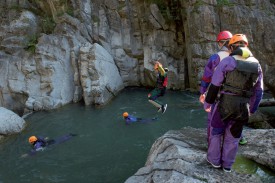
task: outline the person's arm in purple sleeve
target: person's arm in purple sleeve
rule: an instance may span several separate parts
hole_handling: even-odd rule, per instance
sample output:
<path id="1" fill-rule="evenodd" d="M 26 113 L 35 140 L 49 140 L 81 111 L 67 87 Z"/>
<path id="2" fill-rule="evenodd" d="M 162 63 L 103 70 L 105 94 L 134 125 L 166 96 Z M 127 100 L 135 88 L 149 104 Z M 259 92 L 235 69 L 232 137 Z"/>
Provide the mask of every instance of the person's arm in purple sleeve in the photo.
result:
<path id="1" fill-rule="evenodd" d="M 208 62 L 205 67 L 204 70 L 203 76 L 201 81 L 200 90 L 200 94 L 199 101 L 203 104 L 205 100 L 205 98 L 206 92 L 208 87 L 211 82 L 212 77 L 216 67 L 219 63 L 220 62 L 220 58 L 218 54 L 213 54 L 208 60 Z"/>
<path id="2" fill-rule="evenodd" d="M 129 117 L 124 118 L 125 120 L 125 124 L 128 125 L 132 122 L 131 121 Z"/>
<path id="3" fill-rule="evenodd" d="M 250 103 L 249 101 L 250 107 L 250 113 L 252 114 L 257 110 L 261 100 L 263 96 L 263 77 L 262 70 L 259 64 L 259 77 L 257 82 L 254 87 L 254 94 L 250 99 Z"/>
<path id="4" fill-rule="evenodd" d="M 216 67 L 220 61 L 220 59 L 218 55 L 219 54 L 215 54 L 213 55 L 208 59 L 208 63 L 206 65 L 204 69 L 204 72 L 202 77 L 200 89 L 200 93 L 203 94 L 205 93 L 211 81 L 213 74 L 214 71 Z"/>

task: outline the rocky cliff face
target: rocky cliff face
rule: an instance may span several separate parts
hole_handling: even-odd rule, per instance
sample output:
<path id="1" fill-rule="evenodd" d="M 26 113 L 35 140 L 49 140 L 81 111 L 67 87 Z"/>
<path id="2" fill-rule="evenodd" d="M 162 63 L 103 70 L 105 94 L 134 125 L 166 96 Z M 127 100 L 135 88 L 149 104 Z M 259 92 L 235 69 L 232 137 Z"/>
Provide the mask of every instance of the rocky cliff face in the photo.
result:
<path id="1" fill-rule="evenodd" d="M 152 73 L 154 60 L 160 59 L 164 66 L 169 68 L 169 89 L 188 89 L 197 90 L 204 66 L 211 54 L 217 51 L 216 45 L 214 41 L 218 32 L 225 29 L 229 30 L 234 33 L 243 33 L 247 35 L 252 52 L 259 60 L 264 71 L 264 82 L 275 97 L 275 81 L 272 74 L 275 70 L 274 54 L 275 42 L 275 8 L 274 1 L 264 0 L 188 0 L 96 0 L 92 1 L 74 0 L 46 0 L 25 0 L 20 1 L 8 0 L 0 2 L 0 105 L 22 114 L 28 111 L 56 108 L 71 102 L 77 102 L 83 99 L 87 105 L 94 104 L 105 104 L 125 86 L 154 86 L 156 76 Z M 109 74 L 95 75 L 95 73 L 102 73 L 101 68 L 94 66 L 101 62 L 96 56 L 106 52 L 104 67 Z M 86 50 L 88 45 L 92 48 L 99 44 L 102 48 Z M 113 87 L 112 83 L 118 83 L 118 87 Z M 94 50 L 93 55 L 89 52 Z"/>

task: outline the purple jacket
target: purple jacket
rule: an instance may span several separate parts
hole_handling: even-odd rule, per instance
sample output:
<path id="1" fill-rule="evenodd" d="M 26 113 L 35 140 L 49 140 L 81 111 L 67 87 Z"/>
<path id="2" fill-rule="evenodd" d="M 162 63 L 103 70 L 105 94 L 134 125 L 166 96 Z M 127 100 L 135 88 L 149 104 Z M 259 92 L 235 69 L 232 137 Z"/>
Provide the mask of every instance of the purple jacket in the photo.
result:
<path id="1" fill-rule="evenodd" d="M 222 47 L 220 51 L 218 53 L 214 54 L 209 58 L 207 63 L 204 69 L 204 71 L 201 82 L 200 90 L 200 94 L 204 94 L 206 91 L 208 87 L 211 82 L 213 74 L 217 66 L 223 58 L 229 55 L 229 52 L 227 48 L 226 47 Z"/>
<path id="2" fill-rule="evenodd" d="M 126 122 L 126 123 L 130 124 L 129 123 L 133 122 L 137 122 L 138 120 L 138 118 L 131 115 L 128 115 L 128 117 L 124 118 Z"/>
<path id="3" fill-rule="evenodd" d="M 42 151 L 47 144 L 47 141 L 42 137 L 38 137 L 38 139 L 33 146 L 33 150 L 36 151 Z"/>
<path id="4" fill-rule="evenodd" d="M 227 72 L 233 71 L 236 67 L 236 63 L 235 59 L 231 56 L 224 58 L 220 64 L 217 67 L 213 75 L 211 83 L 212 84 L 219 87 L 222 85 Z M 258 70 L 258 80 L 253 89 L 253 95 L 250 99 L 249 106 L 250 104 L 250 112 L 253 113 L 256 111 L 262 98 L 263 94 L 263 76 L 261 67 L 259 67 Z M 254 59 L 253 60 L 258 62 L 254 57 L 250 57 Z M 224 93 L 222 90 L 221 93 Z"/>

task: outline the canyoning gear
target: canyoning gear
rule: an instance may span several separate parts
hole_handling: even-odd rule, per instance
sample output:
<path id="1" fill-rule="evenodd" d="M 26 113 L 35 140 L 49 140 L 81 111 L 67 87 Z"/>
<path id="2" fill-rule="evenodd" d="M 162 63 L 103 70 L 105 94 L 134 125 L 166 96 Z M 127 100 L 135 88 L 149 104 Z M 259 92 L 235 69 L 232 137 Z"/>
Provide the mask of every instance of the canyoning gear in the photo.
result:
<path id="1" fill-rule="evenodd" d="M 37 140 L 33 143 L 32 144 L 33 150 L 36 151 L 43 151 L 44 149 L 45 146 L 46 148 L 47 142 L 44 137 L 37 137 Z"/>
<path id="2" fill-rule="evenodd" d="M 207 90 L 212 79 L 213 74 L 218 64 L 231 53 L 228 47 L 228 45 L 229 40 L 232 36 L 232 34 L 228 31 L 223 31 L 218 34 L 217 39 L 217 40 L 219 51 L 215 54 L 211 55 L 211 56 L 208 60 L 207 64 L 205 66 L 203 75 L 201 80 L 200 87 L 200 102 L 204 104 L 204 109 L 208 112 L 207 115 L 207 142 L 209 143 L 210 123 L 212 115 L 211 108 L 211 106 L 213 107 L 215 106 L 214 102 L 212 105 L 210 104 L 204 103 L 206 95 Z"/>
<path id="3" fill-rule="evenodd" d="M 253 55 L 250 50 L 246 47 L 239 47 L 233 51 L 232 52 L 230 55 L 231 56 L 235 56 L 237 60 L 238 58 L 242 60 L 243 60 L 249 57 L 253 57 Z M 240 57 L 237 57 L 238 54 Z"/>
<path id="4" fill-rule="evenodd" d="M 232 34 L 228 31 L 223 31 L 219 33 L 216 40 L 218 43 L 219 50 L 220 49 L 222 49 L 222 47 L 228 47 L 228 45 L 229 41 L 232 36 Z"/>
<path id="5" fill-rule="evenodd" d="M 232 71 L 236 68 L 237 64 L 236 60 L 232 57 L 228 57 L 223 60 L 227 63 L 222 62 L 220 63 L 215 72 L 212 79 L 212 84 L 216 86 L 221 86 L 223 82 L 225 77 L 225 73 L 231 72 Z M 250 110 L 253 109 L 253 112 L 257 109 L 260 101 L 262 97 L 263 91 L 263 81 L 262 70 L 260 64 L 258 64 L 258 79 L 256 80 L 256 84 L 253 84 L 253 87 L 254 86 L 252 99 L 250 99 L 249 106 L 250 106 Z M 234 94 L 221 90 L 221 94 L 231 95 L 235 95 Z M 245 59 L 249 61 L 252 58 L 253 58 L 254 62 L 258 60 L 253 57 L 249 57 L 250 58 Z M 250 63 L 254 64 L 255 63 L 249 62 Z M 236 82 L 239 82 L 237 79 Z"/>
<path id="6" fill-rule="evenodd" d="M 208 87 L 216 67 L 220 62 L 222 60 L 226 57 L 229 56 L 230 50 L 225 46 L 228 46 L 223 44 L 223 45 L 217 53 L 212 55 L 211 56 L 208 60 L 208 61 L 205 67 L 203 76 L 201 81 L 200 94 L 205 94 L 206 91 Z M 223 41 L 227 40 L 227 41 L 232 38 L 232 34 L 228 31 L 221 31 L 217 36 L 217 37 L 216 41 L 218 42 L 223 40 Z"/>
<path id="7" fill-rule="evenodd" d="M 132 123 L 137 122 L 145 123 L 154 121 L 158 119 L 159 118 L 154 117 L 156 118 L 143 119 L 143 118 L 136 117 L 132 115 L 129 114 L 128 116 L 124 118 L 127 126 L 128 124 Z"/>
<path id="8" fill-rule="evenodd" d="M 157 71 L 158 69 L 157 83 L 156 81 L 157 88 L 163 89 L 161 88 L 167 87 L 168 82 L 167 71 L 165 71 L 165 70 L 159 62 L 158 64 L 155 65 L 158 65 Z"/>
<path id="9" fill-rule="evenodd" d="M 33 136 L 29 137 L 29 143 L 31 143 L 31 144 L 37 141 L 38 140 L 36 136 Z"/>
<path id="10" fill-rule="evenodd" d="M 232 136 L 230 132 L 230 129 L 233 122 L 225 123 L 223 128 L 216 128 L 210 127 L 210 135 L 209 139 L 210 139 L 208 148 L 207 155 L 208 160 L 212 162 L 213 164 L 217 165 L 221 164 L 224 167 L 230 168 L 233 164 L 234 163 L 238 148 L 238 143 L 239 139 Z"/>
<path id="11" fill-rule="evenodd" d="M 212 113 L 210 130 L 209 145 L 207 155 L 209 161 L 216 165 L 222 164 L 222 166 L 225 170 L 230 171 L 236 156 L 243 127 L 248 121 L 249 113 L 252 108 L 255 112 L 258 107 L 263 93 L 263 78 L 261 66 L 257 60 L 253 57 L 244 58 L 238 54 L 224 58 L 217 67 L 214 73 L 210 84 L 220 88 L 220 96 L 217 103 L 212 109 Z M 209 92 L 217 90 L 209 90 L 207 94 L 212 99 L 214 94 Z M 213 100 L 208 99 L 206 95 L 205 105 L 210 105 L 206 103 Z M 227 87 L 229 84 L 232 88 Z M 226 86 L 222 85 L 226 83 Z M 242 59 L 238 58 L 242 57 Z M 249 60 L 253 59 L 253 61 Z"/>
<path id="12" fill-rule="evenodd" d="M 253 87 L 256 83 L 258 78 L 258 73 L 259 63 L 253 62 L 236 60 L 236 67 L 234 71 L 227 73 L 225 82 L 224 83 L 222 87 L 223 92 L 228 92 L 233 94 L 247 98 L 250 98 L 253 94 L 253 90 L 252 92 Z"/>
<path id="13" fill-rule="evenodd" d="M 126 117 L 124 117 L 125 121 L 129 123 L 132 122 L 136 122 L 141 118 L 134 117 L 133 115 L 129 115 Z"/>
<path id="14" fill-rule="evenodd" d="M 223 49 L 221 50 L 217 53 L 219 57 L 220 61 L 219 62 L 223 60 L 225 57 L 229 56 L 230 51 L 229 50 L 225 50 Z M 216 66 L 214 69 L 215 71 Z"/>
<path id="15" fill-rule="evenodd" d="M 220 89 L 220 87 L 218 86 L 213 85 L 215 84 L 210 84 L 210 86 L 207 93 L 205 100 L 207 103 L 212 104 L 215 102 L 217 96 Z"/>
<path id="16" fill-rule="evenodd" d="M 222 40 L 228 40 L 232 38 L 232 36 L 231 32 L 227 31 L 221 31 L 218 35 L 216 41 L 218 42 Z"/>
<path id="17" fill-rule="evenodd" d="M 167 87 L 168 81 L 167 73 L 163 74 L 165 75 L 163 77 L 159 72 L 157 79 L 157 87 L 161 89 L 162 88 Z"/>
<path id="18" fill-rule="evenodd" d="M 205 67 L 200 86 L 200 94 L 204 94 L 206 92 L 209 85 L 211 81 L 214 71 L 217 66 L 225 57 L 229 56 L 229 52 L 228 48 L 224 47 L 222 47 L 222 49 L 217 53 L 212 55 L 208 60 L 208 62 Z"/>
<path id="19" fill-rule="evenodd" d="M 242 96 L 248 98 L 254 93 L 251 90 L 257 81 L 258 79 L 258 74 L 260 65 L 256 59 L 253 56 L 249 49 L 240 47 L 232 52 L 230 55 L 231 56 L 235 59 L 236 63 L 235 70 L 226 74 L 226 79 L 224 83 L 223 84 L 222 90 L 226 93 L 230 93 L 234 95 Z"/>
<path id="20" fill-rule="evenodd" d="M 124 112 L 123 115 L 123 117 L 128 117 L 129 114 L 126 112 Z"/>
<path id="21" fill-rule="evenodd" d="M 164 96 L 168 82 L 168 79 L 167 74 L 168 68 L 165 68 L 165 70 L 159 62 L 158 61 L 155 65 L 155 66 L 157 65 L 158 74 L 156 84 L 156 88 L 149 93 L 148 96 L 148 101 L 154 105 L 154 106 L 158 108 L 158 111 L 162 111 L 160 110 L 164 104 L 157 100 L 158 97 L 163 96 Z M 162 110 L 163 111 L 167 110 L 165 109 L 166 110 Z"/>
<path id="22" fill-rule="evenodd" d="M 239 44 L 244 43 L 245 46 L 248 46 L 248 41 L 246 35 L 242 34 L 235 34 L 235 36 L 234 34 L 230 40 L 228 45 L 230 46 L 239 42 Z"/>
<path id="23" fill-rule="evenodd" d="M 34 155 L 36 152 L 41 151 L 42 151 L 47 147 L 54 144 L 59 144 L 66 141 L 70 139 L 74 136 L 76 136 L 76 134 L 75 134 L 70 133 L 65 135 L 54 139 L 46 140 L 48 138 L 40 137 L 42 136 L 37 137 L 37 141 L 36 142 L 32 144 L 32 149 L 30 153 L 27 155 Z"/>

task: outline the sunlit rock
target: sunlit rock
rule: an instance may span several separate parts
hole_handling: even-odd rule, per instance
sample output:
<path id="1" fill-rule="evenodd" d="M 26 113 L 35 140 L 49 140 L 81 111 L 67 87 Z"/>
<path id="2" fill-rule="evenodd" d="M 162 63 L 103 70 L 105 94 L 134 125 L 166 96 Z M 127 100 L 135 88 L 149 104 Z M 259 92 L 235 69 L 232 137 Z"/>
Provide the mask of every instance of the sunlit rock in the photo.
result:
<path id="1" fill-rule="evenodd" d="M 21 132 L 23 129 L 25 125 L 25 120 L 17 115 L 17 114 L 5 108 L 1 107 L 0 108 L 0 134 L 3 135 L 9 135 Z"/>

